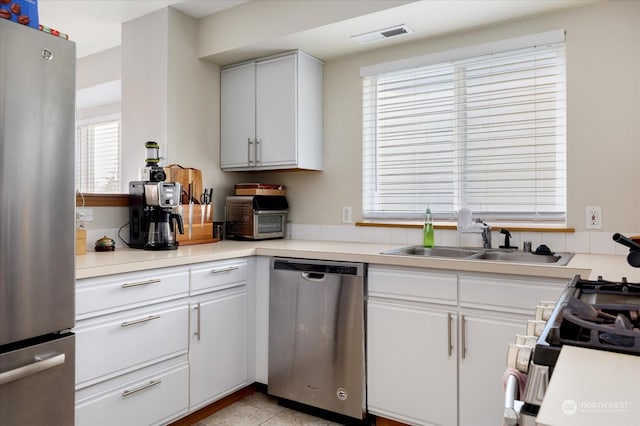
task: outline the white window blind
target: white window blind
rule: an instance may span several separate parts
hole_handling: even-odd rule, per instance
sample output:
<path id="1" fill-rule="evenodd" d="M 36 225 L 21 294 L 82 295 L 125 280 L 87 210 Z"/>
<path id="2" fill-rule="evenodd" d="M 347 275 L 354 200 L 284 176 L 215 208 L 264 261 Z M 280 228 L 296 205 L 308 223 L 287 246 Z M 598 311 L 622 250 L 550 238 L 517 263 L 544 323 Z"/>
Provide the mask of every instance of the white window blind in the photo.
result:
<path id="1" fill-rule="evenodd" d="M 363 209 L 365 219 L 421 219 L 428 204 L 437 219 L 453 220 L 460 208 L 467 207 L 486 220 L 537 221 L 565 222 L 566 212 L 566 177 L 565 58 L 564 43 L 555 43 L 367 76 L 363 78 Z"/>
<path id="2" fill-rule="evenodd" d="M 121 176 L 120 169 L 120 119 L 107 121 L 78 125 L 76 137 L 76 189 L 83 193 L 119 193 Z"/>

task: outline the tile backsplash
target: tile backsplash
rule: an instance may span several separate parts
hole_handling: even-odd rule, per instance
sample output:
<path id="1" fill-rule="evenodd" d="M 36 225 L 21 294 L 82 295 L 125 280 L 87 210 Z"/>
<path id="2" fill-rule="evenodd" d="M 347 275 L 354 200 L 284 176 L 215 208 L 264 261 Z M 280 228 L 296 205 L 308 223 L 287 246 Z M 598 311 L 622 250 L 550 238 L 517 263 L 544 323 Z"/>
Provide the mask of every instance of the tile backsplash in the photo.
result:
<path id="1" fill-rule="evenodd" d="M 413 245 L 422 243 L 422 230 L 415 228 L 365 227 L 352 225 L 310 225 L 289 223 L 287 229 L 286 239 L 355 242 L 406 245 Z M 553 252 L 563 252 L 626 255 L 629 249 L 611 240 L 613 233 L 607 232 L 590 231 L 586 232 L 563 233 L 559 232 L 511 232 L 511 245 L 516 246 L 521 249 L 524 241 L 531 241 L 533 250 L 541 244 L 546 244 Z M 435 229 L 435 244 L 442 246 L 459 246 L 482 247 L 482 242 L 480 234 L 461 234 L 454 230 Z M 106 235 L 115 240 L 116 248 L 125 246 L 118 236 L 118 229 L 87 229 L 87 251 L 93 251 L 96 240 Z M 493 230 L 492 235 L 492 247 L 497 247 L 504 244 L 504 235 L 500 234 L 498 230 Z M 121 233 L 124 239 L 128 241 L 128 229 L 124 229 Z M 636 235 L 634 232 L 623 232 L 622 235 Z"/>
<path id="2" fill-rule="evenodd" d="M 320 225 L 288 224 L 287 239 L 333 241 L 360 242 L 408 245 L 420 244 L 422 240 L 422 229 L 412 228 L 366 227 L 350 225 Z M 613 233 L 605 232 L 590 231 L 569 233 L 557 232 L 511 232 L 510 244 L 521 249 L 524 241 L 531 241 L 533 250 L 541 244 L 546 244 L 553 252 L 564 252 L 623 255 L 628 253 L 628 249 L 612 240 Z M 462 234 L 455 230 L 449 230 L 435 229 L 435 244 L 442 246 L 459 246 L 482 247 L 482 240 L 480 234 Z M 504 243 L 504 235 L 500 234 L 498 230 L 493 230 L 492 235 L 492 247 L 498 247 Z M 633 235 L 636 233 L 628 232 L 623 235 Z"/>

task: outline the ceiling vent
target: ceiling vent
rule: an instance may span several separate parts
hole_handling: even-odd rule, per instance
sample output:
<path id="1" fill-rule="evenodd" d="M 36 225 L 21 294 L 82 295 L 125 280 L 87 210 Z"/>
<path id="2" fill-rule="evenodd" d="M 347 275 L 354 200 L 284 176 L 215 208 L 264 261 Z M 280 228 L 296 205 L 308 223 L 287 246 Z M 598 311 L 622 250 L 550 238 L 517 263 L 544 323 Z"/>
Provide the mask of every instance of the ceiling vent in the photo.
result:
<path id="1" fill-rule="evenodd" d="M 391 38 L 409 34 L 414 32 L 411 28 L 404 24 L 396 26 L 367 33 L 354 36 L 352 36 L 352 39 L 362 44 L 367 44 L 384 40 Z"/>

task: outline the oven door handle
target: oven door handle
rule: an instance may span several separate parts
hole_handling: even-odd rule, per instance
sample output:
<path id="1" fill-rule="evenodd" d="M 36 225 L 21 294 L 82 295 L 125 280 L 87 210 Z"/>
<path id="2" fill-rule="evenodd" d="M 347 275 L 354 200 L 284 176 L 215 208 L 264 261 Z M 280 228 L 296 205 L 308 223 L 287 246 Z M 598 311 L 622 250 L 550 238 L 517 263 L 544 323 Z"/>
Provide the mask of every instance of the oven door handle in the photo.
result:
<path id="1" fill-rule="evenodd" d="M 505 393 L 504 420 L 505 425 L 510 426 L 514 426 L 519 424 L 519 412 L 515 408 L 515 404 L 516 396 L 518 392 L 518 381 L 515 375 L 509 374 L 506 382 Z"/>

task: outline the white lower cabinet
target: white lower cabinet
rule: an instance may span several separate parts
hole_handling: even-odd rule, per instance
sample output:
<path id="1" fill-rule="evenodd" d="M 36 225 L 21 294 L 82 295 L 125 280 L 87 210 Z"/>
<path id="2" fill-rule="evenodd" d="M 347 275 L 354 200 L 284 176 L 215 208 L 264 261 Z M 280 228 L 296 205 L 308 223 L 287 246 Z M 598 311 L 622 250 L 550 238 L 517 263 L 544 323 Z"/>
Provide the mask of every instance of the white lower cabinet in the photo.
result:
<path id="1" fill-rule="evenodd" d="M 503 420 L 504 390 L 502 379 L 506 366 L 506 356 L 509 343 L 513 343 L 517 334 L 524 334 L 526 327 L 526 317 L 516 317 L 491 313 L 467 313 L 459 313 L 459 331 L 460 335 L 459 360 L 459 424 L 472 426 L 493 425 L 501 425 Z"/>
<path id="2" fill-rule="evenodd" d="M 502 378 L 505 369 L 508 344 L 514 341 L 516 335 L 525 333 L 527 319 L 532 319 L 537 302 L 541 300 L 556 300 L 569 280 L 487 274 L 458 274 L 454 271 L 431 271 L 426 269 L 386 267 L 371 265 L 369 269 L 368 332 L 368 409 L 373 414 L 414 425 L 479 426 L 502 424 L 504 394 Z"/>
<path id="3" fill-rule="evenodd" d="M 159 304 L 140 309 L 124 311 L 120 313 L 99 317 L 78 322 L 74 330 L 76 334 L 76 385 L 82 387 L 119 375 L 153 362 L 186 353 L 188 344 L 185 332 L 188 328 L 188 305 L 183 302 Z"/>
<path id="4" fill-rule="evenodd" d="M 189 389 L 189 366 L 186 354 L 184 355 L 93 386 L 76 392 L 76 425 L 104 426 L 125 425 L 156 425 L 165 424 L 182 416 L 187 413 Z"/>
<path id="5" fill-rule="evenodd" d="M 247 291 L 245 285 L 238 287 L 193 297 L 190 301 L 191 313 L 191 326 L 189 355 L 190 361 L 190 411 L 198 409 L 247 385 Z"/>
<path id="6" fill-rule="evenodd" d="M 191 313 L 190 317 L 189 350 L 190 376 L 190 411 L 194 411 L 243 387 L 248 384 L 248 294 L 249 260 L 245 258 L 196 264 L 190 267 L 191 282 L 189 304 Z"/>
<path id="7" fill-rule="evenodd" d="M 105 426 L 122 425 L 131 426 L 164 425 L 248 385 L 249 345 L 249 297 L 250 259 L 240 258 L 87 279 L 77 281 L 76 356 L 76 426 Z"/>
<path id="8" fill-rule="evenodd" d="M 77 282 L 76 319 L 76 426 L 115 425 L 151 425 L 166 424 L 186 414 L 188 410 L 189 381 L 188 348 L 189 308 L 187 300 L 189 285 L 188 267 L 177 267 L 80 280 Z"/>
<path id="9" fill-rule="evenodd" d="M 450 312 L 425 306 L 370 300 L 367 313 L 369 331 L 367 353 L 368 407 L 370 412 L 385 417 L 392 418 L 413 424 L 423 424 L 454 425 L 456 421 L 457 384 L 456 379 L 456 357 L 449 343 L 455 336 L 455 321 Z"/>

